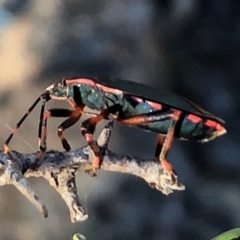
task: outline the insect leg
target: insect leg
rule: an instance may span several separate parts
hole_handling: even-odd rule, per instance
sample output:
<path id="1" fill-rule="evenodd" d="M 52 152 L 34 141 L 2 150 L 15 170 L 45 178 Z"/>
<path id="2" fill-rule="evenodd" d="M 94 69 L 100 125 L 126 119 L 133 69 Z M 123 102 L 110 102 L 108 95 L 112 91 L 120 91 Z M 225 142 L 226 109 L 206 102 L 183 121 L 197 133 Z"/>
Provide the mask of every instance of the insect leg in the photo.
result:
<path id="1" fill-rule="evenodd" d="M 39 151 L 36 158 L 37 159 L 37 163 L 40 159 L 44 158 L 43 157 L 47 147 L 46 146 L 46 133 L 47 119 L 44 119 L 45 103 L 45 101 L 44 101 L 41 108 L 39 121 L 38 132 L 38 149 Z"/>
<path id="2" fill-rule="evenodd" d="M 156 111 L 156 112 L 139 115 L 124 119 L 115 119 L 118 121 L 125 124 L 139 126 L 147 124 L 151 122 L 163 121 L 167 119 L 172 119 L 172 122 L 168 130 L 167 134 L 165 138 L 161 135 L 158 136 L 158 142 L 157 147 L 155 152 L 155 156 L 158 157 L 163 167 L 171 176 L 174 182 L 176 174 L 171 164 L 166 160 L 166 156 L 168 152 L 171 147 L 174 137 L 175 128 L 180 116 L 181 112 L 177 111 L 169 113 L 165 113 L 165 114 L 158 111 Z"/>
<path id="3" fill-rule="evenodd" d="M 66 120 L 58 126 L 58 135 L 62 143 L 63 148 L 67 151 L 70 151 L 71 148 L 69 144 L 63 134 L 64 130 L 70 127 L 76 123 L 80 118 L 82 114 L 82 110 L 75 110 L 74 112 L 73 110 L 71 117 Z"/>
<path id="4" fill-rule="evenodd" d="M 45 124 L 49 117 L 70 117 L 67 119 L 58 126 L 58 130 L 57 132 L 60 139 L 62 143 L 63 148 L 67 151 L 69 151 L 71 148 L 69 144 L 63 134 L 64 130 L 70 127 L 76 123 L 80 118 L 82 114 L 82 109 L 78 108 L 77 108 L 73 110 L 67 109 L 50 109 L 44 113 L 44 118 Z M 40 147 L 41 149 L 41 146 Z"/>
<path id="5" fill-rule="evenodd" d="M 35 101 L 23 116 L 18 122 L 7 139 L 4 144 L 4 153 L 6 154 L 10 152 L 9 146 L 8 146 L 12 138 L 17 131 L 20 127 L 27 117 L 32 111 L 36 106 L 42 98 L 42 96 L 38 97 Z"/>
<path id="6" fill-rule="evenodd" d="M 71 148 L 69 144 L 63 134 L 63 131 L 68 128 L 75 124 L 79 119 L 81 116 L 83 111 L 84 105 L 82 102 L 82 99 L 81 94 L 78 87 L 74 85 L 73 90 L 73 99 L 68 99 L 69 104 L 74 108 L 74 110 L 64 109 L 51 109 L 45 112 L 44 111 L 44 107 L 43 105 L 41 111 L 40 115 L 40 119 L 42 119 L 39 124 L 39 148 L 40 152 L 37 158 L 39 162 L 42 158 L 46 150 L 46 145 L 47 125 L 47 119 L 50 117 L 70 117 L 58 126 L 58 135 L 62 143 L 63 148 L 68 152 Z"/>
<path id="7" fill-rule="evenodd" d="M 173 182 L 175 182 L 177 174 L 175 172 L 172 166 L 166 159 L 166 157 L 172 145 L 174 138 L 174 136 L 176 125 L 180 117 L 181 112 L 179 111 L 175 111 L 172 120 L 172 122 L 169 128 L 166 136 L 165 139 L 161 136 L 162 137 L 158 136 L 158 142 L 155 154 L 156 157 L 158 157 L 164 169 L 171 175 Z M 160 151 L 160 155 L 159 153 Z"/>
<path id="8" fill-rule="evenodd" d="M 70 117 L 58 126 L 58 135 L 62 143 L 63 148 L 67 151 L 70 151 L 71 148 L 69 144 L 63 134 L 64 130 L 70 127 L 76 123 L 80 118 L 83 112 L 83 109 L 85 105 L 83 103 L 81 94 L 79 89 L 77 86 L 73 86 L 73 101 L 72 99 L 68 99 L 69 104 L 76 109 L 72 111 L 71 112 L 69 116 L 71 116 Z"/>
<path id="9" fill-rule="evenodd" d="M 158 158 L 161 152 L 165 139 L 165 137 L 163 136 L 164 135 L 158 134 L 157 139 L 157 143 L 155 151 L 155 157 L 157 157 Z"/>
<path id="10" fill-rule="evenodd" d="M 86 169 L 86 173 L 87 171 L 90 175 L 94 176 L 96 172 L 96 170 L 100 168 L 102 158 L 99 146 L 98 146 L 96 141 L 93 140 L 93 135 L 95 131 L 96 126 L 101 120 L 106 119 L 108 118 L 109 114 L 109 110 L 107 109 L 105 109 L 98 115 L 94 117 L 89 118 L 82 122 L 81 127 L 81 132 L 84 137 L 89 145 L 91 149 L 95 155 L 95 159 L 93 161 L 92 166 L 89 167 L 89 169 Z"/>

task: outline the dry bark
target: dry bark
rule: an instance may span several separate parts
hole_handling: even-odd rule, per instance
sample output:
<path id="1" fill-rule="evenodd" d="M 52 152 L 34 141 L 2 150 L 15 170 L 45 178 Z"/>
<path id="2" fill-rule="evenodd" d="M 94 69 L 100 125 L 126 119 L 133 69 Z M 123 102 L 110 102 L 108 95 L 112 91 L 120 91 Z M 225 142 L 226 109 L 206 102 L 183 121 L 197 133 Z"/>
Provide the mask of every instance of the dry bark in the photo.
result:
<path id="1" fill-rule="evenodd" d="M 37 153 L 28 154 L 24 154 L 14 151 L 11 152 L 11 157 L 0 151 L 0 186 L 12 184 L 36 206 L 46 218 L 49 215 L 47 209 L 30 185 L 27 179 L 29 177 L 44 177 L 49 183 L 62 197 L 68 206 L 70 214 L 70 218 L 72 222 L 83 221 L 88 217 L 81 203 L 77 190 L 75 179 L 76 172 L 80 170 L 86 170 L 91 165 L 94 155 L 88 146 L 83 147 L 69 152 L 48 151 L 45 156 L 39 167 L 34 169 L 34 165 Z M 175 190 L 185 190 L 185 186 L 178 182 L 173 183 L 170 177 L 163 169 L 158 159 L 146 159 L 114 153 L 107 148 L 111 133 L 112 125 L 111 121 L 102 131 L 97 139 L 97 143 L 101 148 L 103 156 L 103 161 L 101 167 L 102 170 L 133 174 L 143 179 L 152 187 L 167 195 L 171 193 Z"/>

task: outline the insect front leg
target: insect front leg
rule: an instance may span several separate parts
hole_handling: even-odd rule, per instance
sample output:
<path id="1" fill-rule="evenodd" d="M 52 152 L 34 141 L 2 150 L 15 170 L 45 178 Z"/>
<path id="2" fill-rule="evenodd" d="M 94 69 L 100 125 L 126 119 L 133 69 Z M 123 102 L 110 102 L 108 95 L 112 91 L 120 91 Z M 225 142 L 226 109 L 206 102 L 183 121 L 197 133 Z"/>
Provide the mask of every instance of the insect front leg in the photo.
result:
<path id="1" fill-rule="evenodd" d="M 63 147 L 66 151 L 70 151 L 71 147 L 66 139 L 63 134 L 64 130 L 70 127 L 76 123 L 80 118 L 83 112 L 83 109 L 85 106 L 82 101 L 81 93 L 80 92 L 78 87 L 74 85 L 73 90 L 73 98 L 72 100 L 68 99 L 68 101 L 73 108 L 74 106 L 74 110 L 60 108 L 58 109 L 49 109 L 48 111 L 44 112 L 44 107 L 43 105 L 41 111 L 40 115 L 39 132 L 39 153 L 37 157 L 37 162 L 39 162 L 43 157 L 47 147 L 46 148 L 47 126 L 47 119 L 50 117 L 68 117 L 68 119 L 63 122 L 58 126 L 58 130 L 57 133 L 61 141 Z"/>
<path id="2" fill-rule="evenodd" d="M 108 119 L 109 114 L 109 110 L 107 109 L 105 109 L 98 115 L 94 117 L 89 118 L 82 122 L 80 129 L 83 136 L 89 145 L 95 156 L 95 157 L 92 164 L 89 168 L 84 171 L 88 172 L 91 176 L 97 175 L 96 174 L 97 169 L 99 169 L 101 164 L 102 158 L 101 154 L 100 149 L 96 141 L 93 140 L 93 135 L 95 131 L 96 127 L 96 126 L 100 121 L 104 119 Z"/>
<path id="3" fill-rule="evenodd" d="M 43 137 L 40 137 L 39 147 L 40 153 L 38 154 L 37 161 L 39 162 L 42 158 L 43 157 L 46 150 L 46 143 L 47 119 L 50 117 L 70 117 L 64 121 L 58 127 L 57 133 L 61 141 L 63 147 L 66 151 L 70 151 L 71 148 L 63 133 L 65 129 L 69 128 L 70 127 L 76 123 L 80 118 L 82 114 L 82 108 L 77 107 L 73 110 L 67 109 L 50 109 L 46 111 L 45 111 L 43 119 L 42 130 Z"/>

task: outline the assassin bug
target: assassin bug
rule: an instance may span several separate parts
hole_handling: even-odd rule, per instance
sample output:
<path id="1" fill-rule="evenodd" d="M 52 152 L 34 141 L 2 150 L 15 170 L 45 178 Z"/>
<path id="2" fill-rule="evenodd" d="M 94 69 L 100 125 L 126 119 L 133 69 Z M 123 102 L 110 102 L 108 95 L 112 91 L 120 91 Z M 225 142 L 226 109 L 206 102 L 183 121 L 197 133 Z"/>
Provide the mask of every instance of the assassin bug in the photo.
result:
<path id="1" fill-rule="evenodd" d="M 174 138 L 178 138 L 182 140 L 194 140 L 202 142 L 207 142 L 226 133 L 223 120 L 204 110 L 199 106 L 186 98 L 170 93 L 152 88 L 143 84 L 119 79 L 113 79 L 106 77 L 93 77 L 82 76 L 74 78 L 66 78 L 48 87 L 44 93 L 40 95 L 17 124 L 15 128 L 7 139 L 4 146 L 5 154 L 10 151 L 8 145 L 15 132 L 21 125 L 25 119 L 42 98 L 43 102 L 40 114 L 40 118 L 38 135 L 39 139 L 39 153 L 38 160 L 42 158 L 46 149 L 46 126 L 48 117 L 69 117 L 58 128 L 58 135 L 62 143 L 63 148 L 67 151 L 70 151 L 70 146 L 63 134 L 64 130 L 70 127 L 76 123 L 84 112 L 85 105 L 91 109 L 98 110 L 98 114 L 94 115 L 82 122 L 81 127 L 81 132 L 95 155 L 95 159 L 90 170 L 94 173 L 100 168 L 101 158 L 100 150 L 93 139 L 93 135 L 97 124 L 104 119 L 109 119 L 110 115 L 115 120 L 123 124 L 130 126 L 135 126 L 158 134 L 155 155 L 159 159 L 167 173 L 175 180 L 177 176 L 173 169 L 171 164 L 165 159 L 171 147 Z M 45 111 L 45 103 L 51 99 L 60 100 L 67 100 L 74 109 L 51 109 Z"/>

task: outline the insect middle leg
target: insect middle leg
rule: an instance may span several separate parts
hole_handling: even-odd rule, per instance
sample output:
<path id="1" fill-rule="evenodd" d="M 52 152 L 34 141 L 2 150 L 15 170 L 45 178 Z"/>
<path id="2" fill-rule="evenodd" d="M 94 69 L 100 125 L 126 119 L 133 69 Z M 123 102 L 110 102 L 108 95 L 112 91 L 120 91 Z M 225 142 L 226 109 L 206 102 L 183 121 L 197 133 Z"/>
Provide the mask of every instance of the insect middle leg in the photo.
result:
<path id="1" fill-rule="evenodd" d="M 97 174 L 96 173 L 97 169 L 99 169 L 101 164 L 102 158 L 101 154 L 100 149 L 96 141 L 93 140 L 93 135 L 95 131 L 97 125 L 100 121 L 104 119 L 108 119 L 109 114 L 109 110 L 107 109 L 106 109 L 101 112 L 101 113 L 94 117 L 89 118 L 82 122 L 80 129 L 83 136 L 89 145 L 95 156 L 95 157 L 92 164 L 89 168 L 84 171 L 88 172 L 88 173 L 93 176 Z"/>

